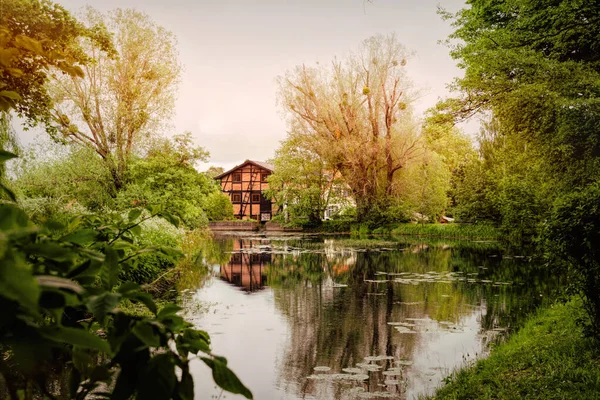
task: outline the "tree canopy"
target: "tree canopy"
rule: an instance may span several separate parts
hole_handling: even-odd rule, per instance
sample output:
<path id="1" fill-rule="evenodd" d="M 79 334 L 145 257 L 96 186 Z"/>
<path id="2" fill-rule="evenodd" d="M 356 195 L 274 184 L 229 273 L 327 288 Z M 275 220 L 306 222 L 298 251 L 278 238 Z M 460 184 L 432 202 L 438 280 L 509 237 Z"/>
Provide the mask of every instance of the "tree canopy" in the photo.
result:
<path id="1" fill-rule="evenodd" d="M 83 40 L 81 44 L 84 51 L 93 61 L 83 66 L 84 78 L 80 79 L 55 74 L 51 87 L 51 93 L 54 100 L 52 129 L 57 130 L 61 139 L 91 148 L 103 159 L 112 176 L 116 190 L 121 188 L 128 164 L 133 155 L 142 153 L 144 140 L 160 133 L 165 122 L 169 120 L 173 112 L 175 93 L 181 69 L 174 34 L 155 24 L 146 14 L 133 10 L 117 9 L 106 16 L 90 8 L 86 14 L 86 23 L 91 26 L 104 26 L 113 36 L 114 54 L 98 46 L 94 41 Z"/>
<path id="2" fill-rule="evenodd" d="M 328 169 L 340 171 L 356 199 L 359 219 L 364 219 L 376 203 L 383 203 L 394 191 L 394 178 L 396 173 L 419 152 L 418 139 L 408 106 L 411 99 L 411 81 L 406 77 L 405 66 L 410 53 L 392 36 L 376 36 L 365 40 L 359 51 L 342 60 L 333 60 L 330 67 L 322 66 L 309 67 L 305 65 L 299 66 L 278 79 L 280 103 L 288 120 L 290 130 L 303 137 L 306 147 L 324 160 Z"/>

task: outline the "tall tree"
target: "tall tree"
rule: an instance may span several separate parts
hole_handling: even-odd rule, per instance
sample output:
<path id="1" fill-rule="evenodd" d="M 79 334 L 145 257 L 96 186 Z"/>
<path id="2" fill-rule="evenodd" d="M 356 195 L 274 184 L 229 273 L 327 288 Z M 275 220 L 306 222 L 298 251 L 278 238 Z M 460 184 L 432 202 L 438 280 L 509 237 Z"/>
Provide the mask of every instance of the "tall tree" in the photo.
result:
<path id="1" fill-rule="evenodd" d="M 328 170 L 324 160 L 317 154 L 311 151 L 304 146 L 302 135 L 290 134 L 287 139 L 282 142 L 273 161 L 274 167 L 274 173 L 269 176 L 269 189 L 266 195 L 275 200 L 281 210 L 286 213 L 286 217 L 296 220 L 307 220 L 312 224 L 320 223 L 324 215 L 324 212 L 332 200 L 336 200 L 336 189 L 343 185 L 337 170 Z"/>
<path id="2" fill-rule="evenodd" d="M 496 1 L 470 0 L 468 7 L 453 15 L 445 13 L 445 17 L 453 19 L 455 30 L 450 37 L 451 54 L 465 71 L 465 76 L 454 83 L 458 97 L 445 104 L 460 117 L 467 117 L 478 111 L 492 112 L 507 134 L 522 136 L 524 140 L 544 147 L 549 167 L 565 179 L 565 188 L 584 185 L 600 171 L 600 138 L 597 127 L 600 122 L 600 103 L 597 98 L 600 91 L 600 47 L 596 39 L 600 33 L 600 9 L 596 1 L 585 2 L 577 0 L 532 2 L 527 0 L 514 0 Z"/>
<path id="3" fill-rule="evenodd" d="M 105 26 L 108 32 L 112 33 L 115 53 L 105 51 L 92 41 L 84 40 L 82 46 L 93 62 L 84 66 L 85 79 L 77 79 L 62 75 L 55 75 L 50 89 L 55 103 L 53 113 L 54 125 L 58 130 L 62 139 L 91 148 L 103 159 L 113 178 L 115 188 L 120 190 L 131 156 L 142 151 L 144 140 L 159 132 L 173 112 L 176 89 L 181 70 L 174 34 L 155 24 L 146 14 L 133 10 L 115 10 L 106 16 L 89 8 L 85 18 L 88 24 L 94 26 Z"/>
<path id="4" fill-rule="evenodd" d="M 600 7 L 598 1 L 565 0 L 561 1 L 499 0 L 469 0 L 470 6 L 453 15 L 445 13 L 446 17 L 454 19 L 455 32 L 451 35 L 452 55 L 465 70 L 465 76 L 454 83 L 459 97 L 441 105 L 456 116 L 466 117 L 480 110 L 491 112 L 500 125 L 502 134 L 521 147 L 534 146 L 546 173 L 539 176 L 551 176 L 552 187 L 544 189 L 548 195 L 540 204 L 554 200 L 553 207 L 534 208 L 534 214 L 544 213 L 547 253 L 554 256 L 553 264 L 567 266 L 575 293 L 582 294 L 590 317 L 591 332 L 600 337 L 600 284 L 599 276 L 600 254 L 595 250 L 600 224 L 598 213 L 600 165 L 600 46 L 597 39 L 600 35 Z M 509 193 L 509 207 L 500 210 L 503 218 L 516 207 L 527 213 L 530 202 L 523 202 L 523 194 L 539 191 L 544 182 L 540 179 L 527 186 L 517 173 L 507 176 L 512 181 L 508 187 L 517 189 Z M 532 176 L 527 171 L 520 176 Z"/>
<path id="5" fill-rule="evenodd" d="M 358 218 L 362 220 L 379 205 L 385 205 L 386 201 L 394 192 L 394 176 L 409 160 L 417 155 L 420 149 L 418 145 L 419 140 L 408 106 L 411 96 L 411 84 L 405 74 L 405 65 L 409 54 L 393 35 L 371 37 L 364 42 L 360 49 L 343 60 L 334 60 L 329 68 L 324 66 L 310 67 L 301 65 L 279 78 L 279 99 L 290 126 L 290 130 L 302 135 L 308 149 L 326 161 L 328 169 L 339 170 L 350 187 L 356 200 Z"/>

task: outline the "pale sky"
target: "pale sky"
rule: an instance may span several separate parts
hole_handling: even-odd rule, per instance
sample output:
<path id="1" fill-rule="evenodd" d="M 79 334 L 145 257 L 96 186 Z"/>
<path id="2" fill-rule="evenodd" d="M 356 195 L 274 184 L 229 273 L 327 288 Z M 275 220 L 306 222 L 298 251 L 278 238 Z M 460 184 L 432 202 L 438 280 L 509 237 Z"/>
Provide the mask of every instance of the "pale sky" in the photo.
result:
<path id="1" fill-rule="evenodd" d="M 439 44 L 451 31 L 449 23 L 442 21 L 436 13 L 438 4 L 452 12 L 463 7 L 464 0 L 375 0 L 368 2 L 359 0 L 57 0 L 59 4 L 75 13 L 88 4 L 102 11 L 118 8 L 133 8 L 147 13 L 160 25 L 173 32 L 178 37 L 180 58 L 184 67 L 173 123 L 175 134 L 190 130 L 196 142 L 211 152 L 210 164 L 230 168 L 248 159 L 265 160 L 272 157 L 281 140 L 285 138 L 286 128 L 276 104 L 275 77 L 300 64 L 328 63 L 334 56 L 341 57 L 358 47 L 363 40 L 373 35 L 395 33 L 400 42 L 416 53 L 407 66 L 411 78 L 425 94 L 415 105 L 418 113 L 433 106 L 439 97 L 447 96 L 445 85 L 462 73 L 449 56 L 447 48 Z"/>

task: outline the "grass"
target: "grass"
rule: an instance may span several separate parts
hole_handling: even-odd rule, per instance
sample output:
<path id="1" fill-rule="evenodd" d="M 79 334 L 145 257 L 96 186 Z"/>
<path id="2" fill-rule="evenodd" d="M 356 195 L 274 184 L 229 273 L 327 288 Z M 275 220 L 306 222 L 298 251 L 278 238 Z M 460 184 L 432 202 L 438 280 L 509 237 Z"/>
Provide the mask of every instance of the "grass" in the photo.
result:
<path id="1" fill-rule="evenodd" d="M 498 229 L 492 226 L 483 224 L 463 224 L 454 223 L 450 224 L 399 224 L 391 229 L 391 233 L 395 235 L 411 235 L 463 239 L 483 239 L 496 240 L 501 238 L 501 234 Z"/>
<path id="2" fill-rule="evenodd" d="M 490 225 L 484 224 L 464 224 L 456 223 L 446 224 L 432 223 L 422 224 L 402 223 L 390 224 L 374 228 L 366 223 L 359 223 L 349 220 L 332 220 L 324 221 L 321 225 L 314 227 L 304 227 L 305 232 L 324 233 L 351 233 L 361 235 L 375 234 L 392 235 L 399 235 L 422 236 L 443 238 L 462 239 L 499 240 L 502 236 L 501 232 L 496 228 Z"/>
<path id="3" fill-rule="evenodd" d="M 473 366 L 460 370 L 447 378 L 447 384 L 440 388 L 431 399 L 600 399 L 600 345 L 589 338 L 583 338 L 582 331 L 576 321 L 584 315 L 579 301 L 573 301 L 566 304 L 557 304 L 540 312 L 526 323 L 524 327 L 506 342 L 495 347 L 487 359 L 480 360 Z"/>

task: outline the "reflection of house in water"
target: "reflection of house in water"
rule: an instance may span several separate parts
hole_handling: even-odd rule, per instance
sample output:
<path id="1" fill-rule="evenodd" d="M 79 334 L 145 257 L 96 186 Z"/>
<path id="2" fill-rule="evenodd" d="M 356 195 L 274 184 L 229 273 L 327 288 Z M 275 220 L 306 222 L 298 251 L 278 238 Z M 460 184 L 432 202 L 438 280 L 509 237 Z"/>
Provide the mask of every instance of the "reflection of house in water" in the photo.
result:
<path id="1" fill-rule="evenodd" d="M 260 253 L 260 247 L 250 241 L 241 240 L 235 240 L 232 257 L 228 263 L 220 266 L 220 278 L 240 287 L 247 292 L 253 292 L 263 289 L 266 285 L 267 278 L 266 275 L 266 269 L 271 261 L 271 254 L 264 253 Z"/>

